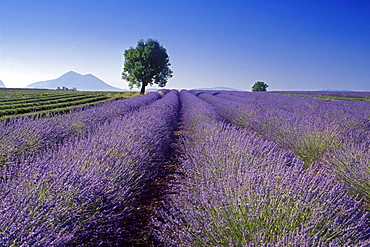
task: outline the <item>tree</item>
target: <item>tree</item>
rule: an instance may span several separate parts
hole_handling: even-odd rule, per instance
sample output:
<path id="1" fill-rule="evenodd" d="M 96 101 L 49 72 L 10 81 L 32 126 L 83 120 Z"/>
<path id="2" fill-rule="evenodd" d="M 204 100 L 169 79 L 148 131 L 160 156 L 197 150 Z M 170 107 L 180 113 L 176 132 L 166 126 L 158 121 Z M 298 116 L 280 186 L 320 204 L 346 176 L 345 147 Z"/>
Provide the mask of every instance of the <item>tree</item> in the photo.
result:
<path id="1" fill-rule="evenodd" d="M 261 81 L 257 81 L 257 83 L 256 81 L 252 87 L 252 91 L 254 92 L 263 91 L 267 91 L 267 89 L 268 85 L 265 82 Z"/>
<path id="2" fill-rule="evenodd" d="M 129 81 L 129 88 L 132 89 L 134 85 L 138 88 L 142 87 L 139 93 L 144 94 L 146 86 L 156 84 L 163 88 L 166 84 L 169 77 L 171 79 L 173 71 L 168 67 L 172 64 L 169 63 L 169 57 L 166 51 L 166 49 L 161 46 L 158 41 L 150 39 L 146 41 L 142 40 L 138 41 L 136 49 L 132 47 L 124 51 L 125 62 L 124 63 L 124 68 L 122 74 L 122 79 Z"/>

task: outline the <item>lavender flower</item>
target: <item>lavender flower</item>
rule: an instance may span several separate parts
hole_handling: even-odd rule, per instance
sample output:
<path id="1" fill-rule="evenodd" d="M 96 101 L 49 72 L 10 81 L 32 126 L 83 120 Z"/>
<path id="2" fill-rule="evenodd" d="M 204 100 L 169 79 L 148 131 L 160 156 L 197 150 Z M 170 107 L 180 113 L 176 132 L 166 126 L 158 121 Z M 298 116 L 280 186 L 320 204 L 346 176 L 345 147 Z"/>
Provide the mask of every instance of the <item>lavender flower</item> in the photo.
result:
<path id="1" fill-rule="evenodd" d="M 166 94 L 163 98 L 128 115 L 113 118 L 99 125 L 95 125 L 88 129 L 85 134 L 70 138 L 59 145 L 51 146 L 37 153 L 27 154 L 17 160 L 16 164 L 11 163 L 4 169 L 0 169 L 0 177 L 8 177 L 1 182 L 0 197 L 0 245 L 9 246 L 13 245 L 26 246 L 107 245 L 115 245 L 129 242 L 128 230 L 130 226 L 126 224 L 132 215 L 135 198 L 139 197 L 146 180 L 155 177 L 162 162 L 161 158 L 165 156 L 174 128 L 176 128 L 179 109 L 179 101 L 177 92 L 173 91 Z"/>
<path id="2" fill-rule="evenodd" d="M 159 213 L 161 217 L 153 220 L 156 226 L 153 230 L 165 246 L 255 246 L 296 246 L 297 242 L 300 246 L 319 246 L 348 245 L 365 246 L 370 233 L 368 213 L 362 204 L 346 193 L 345 186 L 337 181 L 336 176 L 323 169 L 319 170 L 313 167 L 303 168 L 303 161 L 294 157 L 290 151 L 282 149 L 279 144 L 267 141 L 250 131 L 223 123 L 216 120 L 195 121 L 204 118 L 202 111 L 209 108 L 209 104 L 192 99 L 188 92 L 180 92 L 181 99 L 187 102 L 187 107 L 182 113 L 182 122 L 193 124 L 184 126 L 184 137 L 179 144 L 182 151 L 183 161 L 180 171 L 185 174 L 181 179 L 182 183 L 174 188 L 174 193 Z M 206 94 L 197 94 L 199 98 L 207 98 Z M 195 108 L 188 105 L 193 101 Z M 205 116 L 213 110 L 207 110 Z M 286 164 L 288 157 L 290 165 Z M 235 113 L 239 110 L 234 108 Z"/>

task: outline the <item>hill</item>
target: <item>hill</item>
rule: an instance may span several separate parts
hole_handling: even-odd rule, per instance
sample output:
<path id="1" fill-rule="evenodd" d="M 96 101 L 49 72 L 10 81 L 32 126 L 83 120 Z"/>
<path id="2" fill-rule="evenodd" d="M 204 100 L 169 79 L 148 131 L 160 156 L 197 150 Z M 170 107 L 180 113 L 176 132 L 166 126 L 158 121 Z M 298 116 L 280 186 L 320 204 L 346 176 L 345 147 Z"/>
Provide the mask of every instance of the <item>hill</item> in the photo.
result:
<path id="1" fill-rule="evenodd" d="M 212 88 L 196 88 L 191 90 L 205 90 L 218 91 L 222 90 L 223 91 L 242 91 L 244 90 L 231 88 L 225 87 L 214 87 Z"/>
<path id="2" fill-rule="evenodd" d="M 62 88 L 63 86 L 69 88 L 75 88 L 79 91 L 124 91 L 126 90 L 114 87 L 109 85 L 100 79 L 91 74 L 82 75 L 73 71 L 71 71 L 64 74 L 60 77 L 56 79 L 44 81 L 36 82 L 29 85 L 25 88 L 49 89 L 55 89 L 59 87 Z"/>
<path id="3" fill-rule="evenodd" d="M 4 83 L 0 80 L 0 88 L 5 88 L 5 87 Z"/>

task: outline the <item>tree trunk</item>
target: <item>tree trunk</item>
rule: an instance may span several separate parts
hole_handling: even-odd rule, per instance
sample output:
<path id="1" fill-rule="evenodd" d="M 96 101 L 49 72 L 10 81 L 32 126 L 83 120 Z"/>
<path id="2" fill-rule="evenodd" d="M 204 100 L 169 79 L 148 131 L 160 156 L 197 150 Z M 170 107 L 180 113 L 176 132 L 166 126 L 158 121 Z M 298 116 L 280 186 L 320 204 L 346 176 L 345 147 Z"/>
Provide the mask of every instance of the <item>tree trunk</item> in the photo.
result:
<path id="1" fill-rule="evenodd" d="M 145 83 L 142 83 L 140 94 L 144 94 L 145 92 Z"/>

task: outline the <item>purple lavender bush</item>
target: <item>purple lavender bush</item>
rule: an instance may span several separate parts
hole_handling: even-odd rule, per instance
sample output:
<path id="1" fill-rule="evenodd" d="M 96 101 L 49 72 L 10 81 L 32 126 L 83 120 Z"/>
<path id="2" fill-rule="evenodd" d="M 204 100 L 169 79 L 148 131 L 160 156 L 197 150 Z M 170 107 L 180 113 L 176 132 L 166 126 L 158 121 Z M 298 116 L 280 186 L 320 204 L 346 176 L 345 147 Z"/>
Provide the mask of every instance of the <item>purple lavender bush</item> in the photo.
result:
<path id="1" fill-rule="evenodd" d="M 213 105 L 222 116 L 229 122 L 235 125 L 244 127 L 268 139 L 278 143 L 284 148 L 294 150 L 296 154 L 304 161 L 306 166 L 319 162 L 326 153 L 343 145 L 344 142 L 349 143 L 354 141 L 350 138 L 347 138 L 349 133 L 367 128 L 370 115 L 370 104 L 362 102 L 325 102 L 321 100 L 308 98 L 298 98 L 262 93 L 255 94 L 251 93 L 244 93 L 244 100 L 240 92 L 237 96 L 220 93 L 215 96 L 210 94 L 202 93 L 198 97 Z M 254 96 L 251 100 L 249 96 Z"/>
<path id="2" fill-rule="evenodd" d="M 153 230 L 165 246 L 337 246 L 368 246 L 370 234 L 369 215 L 362 204 L 346 193 L 344 184 L 338 182 L 335 176 L 325 171 L 310 167 L 303 169 L 303 162 L 295 157 L 291 151 L 280 148 L 278 144 L 267 141 L 246 130 L 217 121 L 198 121 L 199 125 L 195 119 L 203 119 L 202 112 L 214 112 L 207 103 L 203 104 L 189 93 L 180 93 L 182 104 L 188 107 L 182 109 L 181 123 L 192 123 L 191 127 L 185 124 L 183 131 L 184 137 L 180 142 L 183 162 L 180 170 L 184 175 L 181 179 L 181 184 L 174 187 L 174 191 L 164 208 L 158 212 L 160 216 L 153 220 L 156 226 Z M 194 107 L 189 106 L 189 102 L 194 102 Z"/>
<path id="3" fill-rule="evenodd" d="M 82 134 L 97 125 L 121 116 L 129 114 L 143 106 L 150 104 L 161 97 L 159 93 L 150 93 L 142 96 L 133 98 L 107 102 L 98 105 L 72 110 L 69 114 L 57 115 L 50 118 L 38 118 L 24 117 L 12 119 L 8 121 L 0 121 L 0 166 L 6 162 L 13 160 L 18 156 L 33 152 L 37 152 L 48 146 L 56 144 L 73 136 L 78 134 Z"/>
<path id="4" fill-rule="evenodd" d="M 313 165 L 327 166 L 331 172 L 337 173 L 340 179 L 348 185 L 349 192 L 355 195 L 365 196 L 369 202 L 369 190 L 367 184 L 369 175 L 367 158 L 369 151 L 370 121 L 370 104 L 365 102 L 350 102 L 346 101 L 326 102 L 318 99 L 306 98 L 298 98 L 260 93 L 256 94 L 250 93 L 235 92 L 231 93 L 220 93 L 215 96 L 211 94 L 200 94 L 199 97 L 213 104 L 224 118 L 230 122 L 250 130 L 267 139 L 278 143 L 280 147 L 291 150 L 304 161 L 305 167 Z M 359 153 L 354 156 L 354 152 Z"/>
<path id="5" fill-rule="evenodd" d="M 328 166 L 336 172 L 341 180 L 347 185 L 349 191 L 354 195 L 356 195 L 360 198 L 365 197 L 368 208 L 370 208 L 370 154 L 369 152 L 370 140 L 368 137 L 368 140 L 358 144 L 347 145 L 344 149 L 336 151 L 328 157 L 326 161 Z"/>
<path id="6" fill-rule="evenodd" d="M 255 114 L 254 121 L 242 121 L 243 125 L 268 139 L 279 143 L 282 147 L 293 150 L 304 162 L 306 167 L 315 163 L 321 166 L 323 162 L 330 170 L 338 174 L 340 179 L 348 185 L 348 191 L 354 195 L 365 196 L 367 201 L 370 201 L 368 184 L 369 172 L 368 163 L 370 127 L 370 104 L 365 102 L 350 102 L 346 101 L 328 102 L 316 99 L 287 97 L 278 95 L 266 95 L 246 93 L 243 100 L 240 92 L 238 96 L 227 94 L 220 94 L 216 96 L 232 101 L 244 102 L 244 109 L 250 110 L 251 96 L 254 102 L 258 103 L 259 113 Z M 208 99 L 216 100 L 209 95 Z M 233 119 L 227 115 L 225 111 L 226 118 Z M 199 97 L 206 97 L 204 94 Z"/>
<path id="7" fill-rule="evenodd" d="M 181 109 L 182 120 L 181 123 L 182 127 L 186 128 L 195 129 L 206 122 L 211 121 L 211 122 L 218 121 L 222 121 L 224 120 L 217 112 L 215 108 L 211 105 L 198 98 L 193 96 L 189 91 L 185 90 L 180 90 Z M 194 111 L 194 107 L 196 109 L 201 109 L 200 111 Z M 188 117 L 189 113 L 191 115 Z"/>
<path id="8" fill-rule="evenodd" d="M 58 145 L 52 146 L 41 152 L 24 155 L 14 164 L 7 165 L 0 170 L 0 246 L 111 246 L 121 245 L 130 242 L 128 233 L 130 226 L 127 222 L 132 217 L 133 203 L 140 195 L 146 180 L 155 177 L 172 139 L 173 130 L 177 127 L 177 120 L 179 108 L 179 101 L 177 92 L 173 91 L 168 93 L 161 99 L 131 114 L 115 118 L 89 129 L 85 134 L 74 137 Z"/>
<path id="9" fill-rule="evenodd" d="M 274 91 L 270 93 L 290 94 L 304 95 L 315 96 L 334 96 L 346 98 L 364 98 L 369 99 L 370 97 L 370 92 L 360 92 L 342 91 Z"/>

